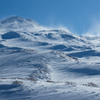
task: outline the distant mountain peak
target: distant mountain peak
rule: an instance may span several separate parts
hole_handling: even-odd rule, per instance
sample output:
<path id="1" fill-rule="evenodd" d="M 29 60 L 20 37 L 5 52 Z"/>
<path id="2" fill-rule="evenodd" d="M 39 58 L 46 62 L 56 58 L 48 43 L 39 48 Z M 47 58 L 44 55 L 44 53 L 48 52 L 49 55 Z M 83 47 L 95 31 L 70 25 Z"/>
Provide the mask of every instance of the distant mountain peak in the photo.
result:
<path id="1" fill-rule="evenodd" d="M 24 18 L 17 16 L 13 16 L 8 18 L 7 18 L 1 21 L 0 22 L 2 24 L 9 23 L 17 21 L 21 22 L 24 21 Z"/>
<path id="2" fill-rule="evenodd" d="M 12 29 L 19 28 L 29 28 L 30 26 L 30 28 L 34 27 L 32 28 L 38 27 L 42 27 L 40 24 L 33 20 L 29 18 L 30 19 L 26 19 L 18 16 L 12 16 L 10 17 L 5 19 L 1 21 L 0 22 L 0 27 L 3 28 L 8 28 Z"/>

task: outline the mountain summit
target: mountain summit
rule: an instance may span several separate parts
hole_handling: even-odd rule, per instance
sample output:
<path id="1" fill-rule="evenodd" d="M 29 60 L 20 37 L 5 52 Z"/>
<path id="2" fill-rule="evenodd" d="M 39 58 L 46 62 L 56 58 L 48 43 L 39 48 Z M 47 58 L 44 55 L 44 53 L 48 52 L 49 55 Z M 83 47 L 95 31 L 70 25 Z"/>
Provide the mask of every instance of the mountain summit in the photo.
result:
<path id="1" fill-rule="evenodd" d="M 12 29 L 10 28 L 14 29 L 25 28 L 32 28 L 43 27 L 35 21 L 31 19 L 25 19 L 21 17 L 17 16 L 13 16 L 8 18 L 7 18 L 1 21 L 0 22 L 0 27 L 3 28 L 7 28 Z"/>

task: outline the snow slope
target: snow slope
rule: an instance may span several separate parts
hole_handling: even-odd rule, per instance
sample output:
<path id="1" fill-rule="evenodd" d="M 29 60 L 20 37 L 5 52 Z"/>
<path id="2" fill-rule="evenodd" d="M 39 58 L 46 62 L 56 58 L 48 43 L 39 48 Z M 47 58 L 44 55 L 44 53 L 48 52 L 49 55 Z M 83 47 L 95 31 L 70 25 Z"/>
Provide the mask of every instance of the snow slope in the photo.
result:
<path id="1" fill-rule="evenodd" d="M 94 37 L 81 36 L 75 35 L 71 33 L 68 31 L 61 29 L 52 29 L 46 28 L 42 26 L 33 20 L 31 19 L 25 19 L 17 16 L 13 16 L 11 17 L 0 21 L 0 69 L 1 67 L 0 74 L 0 99 L 3 100 L 18 100 L 16 99 L 23 100 L 21 99 L 28 100 L 99 100 L 100 96 L 100 83 L 99 79 L 100 75 L 100 44 L 99 42 L 100 38 Z"/>

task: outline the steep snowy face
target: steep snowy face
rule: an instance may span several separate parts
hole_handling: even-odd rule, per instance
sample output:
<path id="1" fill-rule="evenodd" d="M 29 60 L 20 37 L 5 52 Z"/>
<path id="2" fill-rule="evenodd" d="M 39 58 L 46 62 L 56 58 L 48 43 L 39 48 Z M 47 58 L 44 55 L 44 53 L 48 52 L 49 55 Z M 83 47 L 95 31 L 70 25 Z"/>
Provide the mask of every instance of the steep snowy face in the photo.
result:
<path id="1" fill-rule="evenodd" d="M 25 28 L 23 29 L 28 28 L 33 28 L 42 27 L 42 26 L 33 20 L 31 19 L 25 19 L 21 17 L 16 16 L 12 16 L 12 17 L 7 18 L 1 21 L 0 24 L 0 28 L 5 28 L 14 29 Z"/>

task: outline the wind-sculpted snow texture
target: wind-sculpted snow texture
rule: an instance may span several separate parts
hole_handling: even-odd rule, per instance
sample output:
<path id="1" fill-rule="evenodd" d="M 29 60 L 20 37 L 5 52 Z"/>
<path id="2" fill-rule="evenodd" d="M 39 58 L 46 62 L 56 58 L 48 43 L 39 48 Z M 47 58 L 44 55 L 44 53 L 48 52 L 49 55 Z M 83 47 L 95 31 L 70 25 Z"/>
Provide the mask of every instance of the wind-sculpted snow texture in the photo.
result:
<path id="1" fill-rule="evenodd" d="M 79 36 L 73 34 L 68 31 L 61 29 L 52 29 L 46 28 L 42 26 L 33 20 L 31 19 L 25 19 L 17 16 L 13 16 L 11 17 L 0 21 L 0 100 L 100 100 L 100 78 L 99 80 L 100 74 L 100 38 L 98 37 Z"/>

